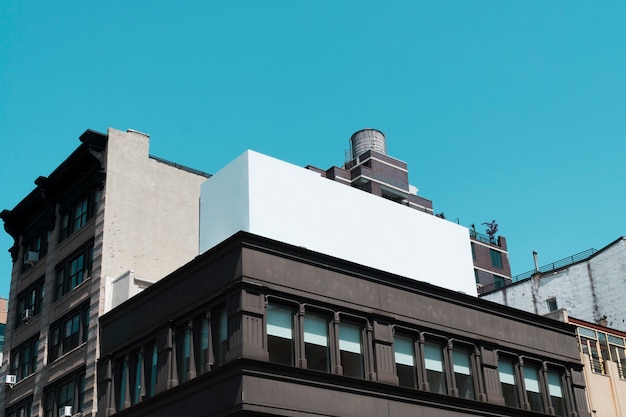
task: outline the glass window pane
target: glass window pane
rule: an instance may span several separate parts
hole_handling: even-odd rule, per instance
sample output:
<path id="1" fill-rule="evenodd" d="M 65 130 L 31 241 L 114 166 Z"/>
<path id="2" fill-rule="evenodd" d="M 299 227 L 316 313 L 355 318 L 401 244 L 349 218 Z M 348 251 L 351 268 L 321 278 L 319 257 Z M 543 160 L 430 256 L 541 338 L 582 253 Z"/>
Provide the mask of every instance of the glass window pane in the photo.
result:
<path id="1" fill-rule="evenodd" d="M 412 338 L 401 336 L 394 336 L 394 354 L 396 365 L 396 370 L 399 381 L 399 385 L 411 388 L 417 388 L 417 379 L 415 363 L 415 345 Z"/>
<path id="2" fill-rule="evenodd" d="M 555 415 L 561 416 L 565 416 L 565 407 L 562 390 L 561 374 L 555 370 L 548 370 L 548 389 L 552 405 L 555 411 Z"/>
<path id="3" fill-rule="evenodd" d="M 269 304 L 267 308 L 267 346 L 269 354 L 269 358 L 270 362 L 278 363 L 288 365 L 294 365 L 294 349 L 295 345 L 293 339 L 293 314 L 292 310 L 274 305 Z"/>
<path id="4" fill-rule="evenodd" d="M 455 382 L 459 397 L 470 399 L 475 399 L 474 383 L 472 374 L 471 357 L 471 352 L 467 349 L 455 347 L 453 351 L 453 368 L 455 376 Z"/>
<path id="5" fill-rule="evenodd" d="M 500 358 L 498 362 L 498 367 L 502 391 L 506 406 L 519 408 L 519 398 L 517 384 L 517 378 L 515 372 L 513 361 L 507 358 Z"/>
<path id="6" fill-rule="evenodd" d="M 430 388 L 430 391 L 443 394 L 447 394 L 447 385 L 444 371 L 443 352 L 443 346 L 437 342 L 427 341 L 424 346 L 425 364 L 427 380 Z"/>
<path id="7" fill-rule="evenodd" d="M 535 365 L 527 364 L 524 367 L 524 382 L 528 399 L 529 404 L 531 410 L 535 411 L 544 412 L 543 400 L 540 388 L 539 370 Z"/>
<path id="8" fill-rule="evenodd" d="M 307 368 L 326 372 L 330 372 L 330 359 L 328 341 L 328 319 L 324 317 L 309 314 L 304 317 L 304 331 L 305 357 L 307 361 Z"/>
<path id="9" fill-rule="evenodd" d="M 364 367 L 361 343 L 361 326 L 344 323 L 340 323 L 339 328 L 339 337 L 340 359 L 344 375 L 359 378 L 364 378 Z"/>
<path id="10" fill-rule="evenodd" d="M 616 345 L 624 346 L 624 340 L 623 338 L 610 335 L 608 335 L 608 341 L 613 344 L 618 344 Z"/>

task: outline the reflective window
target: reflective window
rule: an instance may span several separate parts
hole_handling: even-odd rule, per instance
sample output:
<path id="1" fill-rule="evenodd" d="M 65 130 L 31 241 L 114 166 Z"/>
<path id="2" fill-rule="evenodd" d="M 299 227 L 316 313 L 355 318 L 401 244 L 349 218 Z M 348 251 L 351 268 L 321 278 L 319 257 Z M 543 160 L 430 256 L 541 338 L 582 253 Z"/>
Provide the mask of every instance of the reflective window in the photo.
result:
<path id="1" fill-rule="evenodd" d="M 329 321 L 325 317 L 312 314 L 307 314 L 304 318 L 304 335 L 305 357 L 307 361 L 307 368 L 320 371 L 329 372 L 330 368 L 329 330 Z"/>
<path id="2" fill-rule="evenodd" d="M 293 313 L 291 309 L 286 308 L 272 304 L 267 305 L 267 332 L 269 359 L 271 362 L 289 365 L 294 365 L 294 359 L 293 321 Z"/>
<path id="3" fill-rule="evenodd" d="M 563 396 L 562 382 L 561 373 L 553 369 L 548 369 L 548 389 L 551 402 L 552 406 L 554 409 L 555 415 L 565 417 L 565 402 Z"/>
<path id="4" fill-rule="evenodd" d="M 515 370 L 515 364 L 513 360 L 508 358 L 499 358 L 498 363 L 498 368 L 502 392 L 506 405 L 510 407 L 520 408 L 517 376 Z"/>
<path id="5" fill-rule="evenodd" d="M 424 351 L 426 375 L 427 381 L 430 387 L 430 391 L 442 394 L 447 394 L 447 386 L 445 374 L 445 367 L 443 357 L 443 346 L 439 343 L 432 341 L 426 341 L 424 345 Z"/>
<path id="6" fill-rule="evenodd" d="M 399 385 L 411 388 L 417 388 L 417 381 L 415 349 L 414 341 L 412 338 L 396 335 L 394 338 L 394 355 L 397 375 L 399 380 Z"/>
<path id="7" fill-rule="evenodd" d="M 529 405 L 531 410 L 540 412 L 544 412 L 544 407 L 543 403 L 539 371 L 539 366 L 532 364 L 525 364 L 523 369 L 524 377 L 524 382 Z"/>
<path id="8" fill-rule="evenodd" d="M 343 371 L 343 375 L 359 378 L 364 378 L 364 363 L 362 343 L 362 330 L 360 325 L 345 323 L 340 323 L 339 328 L 339 340 L 340 360 Z"/>
<path id="9" fill-rule="evenodd" d="M 470 399 L 475 399 L 475 393 L 473 376 L 472 357 L 471 351 L 468 349 L 455 346 L 453 350 L 453 367 L 455 382 L 459 397 Z"/>

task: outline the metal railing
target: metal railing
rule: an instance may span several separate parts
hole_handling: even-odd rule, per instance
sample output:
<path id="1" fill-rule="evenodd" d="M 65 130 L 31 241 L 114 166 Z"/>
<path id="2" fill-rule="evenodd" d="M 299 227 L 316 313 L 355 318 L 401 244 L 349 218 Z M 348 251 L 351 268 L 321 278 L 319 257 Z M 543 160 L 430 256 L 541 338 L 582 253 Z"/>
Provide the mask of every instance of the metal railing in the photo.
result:
<path id="1" fill-rule="evenodd" d="M 543 266 L 539 267 L 539 272 L 544 273 L 554 271 L 584 260 L 588 259 L 598 252 L 598 250 L 593 248 L 589 249 Z M 502 283 L 503 282 L 498 282 L 477 287 L 477 291 L 479 295 L 485 294 L 506 287 L 516 284 L 518 282 L 526 280 L 536 273 L 536 270 L 531 270 L 512 277 L 511 281 Z"/>
<path id="2" fill-rule="evenodd" d="M 584 251 L 562 259 L 543 266 L 539 267 L 539 272 L 544 273 L 560 269 L 578 262 L 585 260 L 589 258 L 599 250 L 591 248 Z M 512 281 L 515 282 L 523 280 L 531 277 L 537 271 L 531 270 L 512 277 Z"/>

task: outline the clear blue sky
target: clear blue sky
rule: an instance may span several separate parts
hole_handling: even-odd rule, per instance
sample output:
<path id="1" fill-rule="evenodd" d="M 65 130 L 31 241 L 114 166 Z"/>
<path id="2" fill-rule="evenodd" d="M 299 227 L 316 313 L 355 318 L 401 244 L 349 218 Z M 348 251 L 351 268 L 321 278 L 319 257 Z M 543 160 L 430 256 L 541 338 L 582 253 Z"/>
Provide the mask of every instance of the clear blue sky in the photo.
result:
<path id="1" fill-rule="evenodd" d="M 514 275 L 533 268 L 531 251 L 538 250 L 541 265 L 593 247 L 600 249 L 625 233 L 626 172 L 626 2 L 620 1 L 313 1 L 156 1 L 46 2 L 3 0 L 0 4 L 0 209 L 11 209 L 34 188 L 35 178 L 47 175 L 79 145 L 78 136 L 88 128 L 104 132 L 109 127 L 149 132 L 153 155 L 213 173 L 248 148 L 303 166 L 310 164 L 324 168 L 342 164 L 350 133 L 369 126 L 386 132 L 389 154 L 408 163 L 411 183 L 421 189 L 419 194 L 434 201 L 435 210 L 466 225 L 496 220 L 508 241 Z M 0 234 L 0 294 L 8 296 L 11 264 L 8 252 L 13 240 L 5 233 Z"/>

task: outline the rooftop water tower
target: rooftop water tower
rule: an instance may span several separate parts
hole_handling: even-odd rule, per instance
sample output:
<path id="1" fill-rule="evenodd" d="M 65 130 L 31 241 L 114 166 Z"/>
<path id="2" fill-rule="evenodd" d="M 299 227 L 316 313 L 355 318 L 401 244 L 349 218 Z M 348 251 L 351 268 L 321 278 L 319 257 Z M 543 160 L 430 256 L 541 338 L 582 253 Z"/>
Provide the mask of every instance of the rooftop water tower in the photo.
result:
<path id="1" fill-rule="evenodd" d="M 386 154 L 386 139 L 384 133 L 376 129 L 367 128 L 356 132 L 351 136 L 350 141 L 351 145 L 352 159 L 356 158 L 370 149 L 379 153 Z"/>

